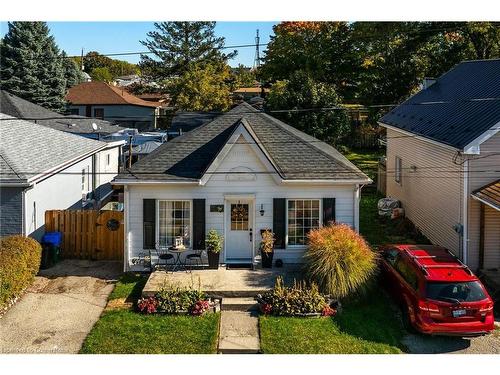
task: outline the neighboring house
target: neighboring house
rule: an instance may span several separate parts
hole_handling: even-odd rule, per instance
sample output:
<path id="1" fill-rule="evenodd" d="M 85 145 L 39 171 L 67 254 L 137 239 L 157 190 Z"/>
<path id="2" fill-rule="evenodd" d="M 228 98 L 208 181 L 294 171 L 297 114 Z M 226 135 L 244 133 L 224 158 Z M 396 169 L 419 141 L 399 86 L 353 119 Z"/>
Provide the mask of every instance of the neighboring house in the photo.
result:
<path id="1" fill-rule="evenodd" d="M 300 262 L 305 248 L 305 242 L 308 231 L 334 221 L 346 223 L 358 230 L 360 192 L 363 185 L 372 182 L 369 178 L 332 147 L 244 103 L 210 122 L 164 144 L 117 177 L 113 183 L 124 186 L 125 224 L 125 269 L 142 269 L 137 260 L 155 246 L 171 246 L 178 238 L 191 250 L 204 250 L 206 233 L 212 228 L 224 235 L 224 249 L 220 258 L 223 263 L 256 263 L 262 229 L 270 228 L 275 234 L 275 259 L 281 259 L 286 263 Z"/>
<path id="2" fill-rule="evenodd" d="M 205 124 L 211 121 L 220 114 L 216 112 L 188 112 L 180 111 L 175 114 L 172 120 L 172 122 L 168 130 L 168 134 L 170 137 L 174 137 L 178 136 L 195 129 L 200 126 Z"/>
<path id="3" fill-rule="evenodd" d="M 44 231 L 45 211 L 55 209 L 81 209 L 88 205 L 87 198 L 89 193 L 98 194 L 103 182 L 96 175 L 99 153 L 108 147 L 106 143 L 78 136 L 3 114 L 0 115 L 0 236 L 15 234 L 29 235 L 39 240 Z M 116 175 L 118 165 L 114 165 L 114 173 L 107 177 Z M 94 196 L 97 201 L 102 200 L 106 197 Z"/>
<path id="4" fill-rule="evenodd" d="M 460 257 L 473 269 L 500 268 L 500 191 L 498 182 L 500 172 L 500 60 L 464 61 L 433 82 L 427 81 L 425 88 L 380 119 L 380 125 L 387 128 L 387 196 L 400 200 L 407 216 L 433 243 L 447 247 Z"/>
<path id="5" fill-rule="evenodd" d="M 129 93 L 123 88 L 113 86 L 103 82 L 85 82 L 69 89 L 66 98 L 70 103 L 69 108 L 72 115 L 79 115 L 97 118 L 109 121 L 115 121 L 124 126 L 144 130 L 153 129 L 157 127 L 158 118 L 165 115 L 166 109 L 158 102 L 145 101 Z"/>
<path id="6" fill-rule="evenodd" d="M 125 161 L 125 165 L 130 165 L 134 164 L 139 160 L 143 158 L 149 154 L 163 144 L 163 142 L 153 141 L 148 141 L 131 147 L 131 149 L 124 152 Z M 130 154 L 130 150 L 132 156 L 132 160 L 129 160 Z"/>
<path id="7" fill-rule="evenodd" d="M 39 124 L 45 127 L 88 138 L 105 141 L 107 145 L 95 155 L 96 169 L 96 175 L 95 175 L 97 190 L 94 195 L 97 200 L 96 205 L 99 207 L 103 200 L 109 196 L 112 192 L 112 188 L 110 182 L 117 174 L 122 160 L 122 149 L 125 144 L 128 137 L 124 135 L 121 140 L 119 136 L 128 134 L 127 129 L 113 124 L 107 121 L 79 116 L 65 116 L 23 99 L 11 94 L 4 90 L 0 90 L 0 112 L 7 115 Z M 40 132 L 39 136 L 50 136 L 44 132 Z"/>
<path id="8" fill-rule="evenodd" d="M 256 86 L 258 87 L 242 87 L 237 89 L 232 92 L 235 97 L 239 97 L 246 101 L 256 97 L 263 97 L 269 93 L 269 89 L 260 87 Z"/>
<path id="9" fill-rule="evenodd" d="M 123 133 L 126 129 L 111 122 L 98 119 L 75 115 L 66 116 L 49 110 L 43 107 L 16 96 L 4 90 L 0 90 L 0 111 L 5 114 L 30 121 L 58 130 L 94 139 L 100 140 L 104 137 L 117 133 Z"/>

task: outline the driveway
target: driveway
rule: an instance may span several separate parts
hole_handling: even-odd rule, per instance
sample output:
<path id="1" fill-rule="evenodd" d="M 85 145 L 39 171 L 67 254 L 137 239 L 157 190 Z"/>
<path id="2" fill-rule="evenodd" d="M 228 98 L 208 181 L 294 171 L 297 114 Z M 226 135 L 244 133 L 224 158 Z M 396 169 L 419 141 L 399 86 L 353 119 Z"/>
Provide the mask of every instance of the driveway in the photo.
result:
<path id="1" fill-rule="evenodd" d="M 408 349 L 410 353 L 423 354 L 432 354 L 436 353 L 451 354 L 500 354 L 500 329 L 497 327 L 492 333 L 486 336 L 471 338 L 462 338 L 444 337 L 438 336 L 434 337 L 415 334 L 408 335 L 403 339 L 403 343 Z"/>
<path id="2" fill-rule="evenodd" d="M 4 316 L 0 317 L 0 353 L 78 353 L 85 338 L 99 317 L 106 304 L 108 296 L 113 289 L 114 282 L 121 273 L 122 267 L 122 262 L 68 260 L 64 260 L 51 269 L 41 271 L 34 283 L 27 292 Z"/>

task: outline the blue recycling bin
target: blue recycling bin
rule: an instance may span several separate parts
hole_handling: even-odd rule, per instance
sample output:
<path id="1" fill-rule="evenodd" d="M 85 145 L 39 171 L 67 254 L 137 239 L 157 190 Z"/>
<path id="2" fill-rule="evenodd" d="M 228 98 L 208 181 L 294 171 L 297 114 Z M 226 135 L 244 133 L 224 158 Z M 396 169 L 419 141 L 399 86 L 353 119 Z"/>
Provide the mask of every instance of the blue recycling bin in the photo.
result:
<path id="1" fill-rule="evenodd" d="M 44 249 L 50 252 L 50 266 L 58 262 L 60 253 L 60 248 L 62 241 L 62 232 L 47 232 L 42 236 L 41 243 Z"/>

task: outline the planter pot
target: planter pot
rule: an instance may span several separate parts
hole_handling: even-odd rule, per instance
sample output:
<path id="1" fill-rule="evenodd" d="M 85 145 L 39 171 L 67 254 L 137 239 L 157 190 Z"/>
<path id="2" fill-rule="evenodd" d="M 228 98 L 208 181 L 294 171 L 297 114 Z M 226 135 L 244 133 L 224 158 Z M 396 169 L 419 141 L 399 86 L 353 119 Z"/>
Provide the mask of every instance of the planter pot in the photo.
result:
<path id="1" fill-rule="evenodd" d="M 219 267 L 219 257 L 220 253 L 214 253 L 210 251 L 207 251 L 208 257 L 209 270 L 210 269 L 218 269 Z"/>
<path id="2" fill-rule="evenodd" d="M 265 268 L 272 268 L 272 265 L 274 252 L 262 252 L 261 250 L 262 263 L 262 267 Z"/>

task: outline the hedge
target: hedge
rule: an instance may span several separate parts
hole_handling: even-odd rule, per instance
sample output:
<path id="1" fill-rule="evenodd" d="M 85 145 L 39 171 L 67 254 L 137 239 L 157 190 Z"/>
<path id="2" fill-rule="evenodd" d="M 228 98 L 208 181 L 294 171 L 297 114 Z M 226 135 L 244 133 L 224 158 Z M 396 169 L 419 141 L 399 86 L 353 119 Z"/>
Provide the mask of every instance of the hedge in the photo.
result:
<path id="1" fill-rule="evenodd" d="M 33 281 L 35 276 L 39 270 L 41 257 L 41 245 L 35 240 L 31 238 L 18 235 L 4 237 L 0 239 L 0 309 L 8 304 L 10 300 L 20 295 Z"/>

